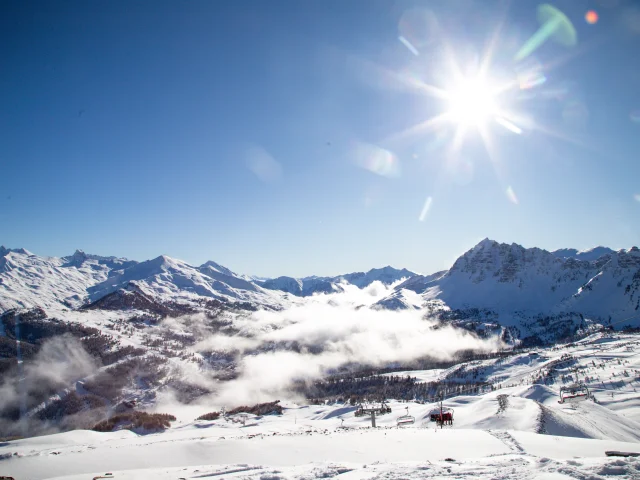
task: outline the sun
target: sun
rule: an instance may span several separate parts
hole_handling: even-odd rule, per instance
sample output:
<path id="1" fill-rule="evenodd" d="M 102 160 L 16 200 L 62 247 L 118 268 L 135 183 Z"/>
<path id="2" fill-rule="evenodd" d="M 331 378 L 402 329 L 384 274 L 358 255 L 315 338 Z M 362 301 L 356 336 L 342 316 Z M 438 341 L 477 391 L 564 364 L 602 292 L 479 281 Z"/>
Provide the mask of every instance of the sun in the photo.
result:
<path id="1" fill-rule="evenodd" d="M 484 126 L 488 121 L 492 120 L 497 116 L 499 111 L 494 88 L 485 79 L 478 77 L 462 78 L 455 87 L 446 91 L 445 97 L 448 102 L 447 116 L 452 122 L 464 127 L 475 127 L 480 128 Z"/>

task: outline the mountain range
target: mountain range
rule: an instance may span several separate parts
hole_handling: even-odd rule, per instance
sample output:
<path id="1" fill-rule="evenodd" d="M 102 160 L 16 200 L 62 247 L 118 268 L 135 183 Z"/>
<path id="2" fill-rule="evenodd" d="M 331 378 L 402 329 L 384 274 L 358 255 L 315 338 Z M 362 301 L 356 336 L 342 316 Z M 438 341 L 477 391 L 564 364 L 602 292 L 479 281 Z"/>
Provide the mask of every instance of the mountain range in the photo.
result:
<path id="1" fill-rule="evenodd" d="M 290 305 L 290 295 L 304 297 L 319 293 L 342 292 L 344 284 L 351 284 L 363 289 L 375 281 L 388 285 L 416 274 L 405 269 L 399 270 L 388 266 L 383 268 L 331 277 L 321 277 L 260 279 L 238 274 L 212 260 L 197 266 L 163 255 L 150 260 L 139 262 L 116 257 L 91 255 L 78 250 L 72 255 L 64 257 L 41 257 L 23 249 L 10 249 L 0 246 L 0 313 L 9 309 L 39 307 L 76 309 L 89 306 L 114 293 L 121 292 L 144 296 L 158 302 L 175 302 L 193 306 L 211 299 L 226 303 L 243 302 L 257 308 L 282 309 Z"/>
<path id="2" fill-rule="evenodd" d="M 432 368 L 435 361 L 452 361 L 447 349 L 466 354 L 519 345 L 538 347 L 563 340 L 572 341 L 608 327 L 640 326 L 640 251 L 637 247 L 616 251 L 600 247 L 584 253 L 569 249 L 553 252 L 485 239 L 458 258 L 448 270 L 425 275 L 391 266 L 329 277 L 282 277 L 267 279 L 238 274 L 211 260 L 197 267 L 165 255 L 141 262 L 110 256 L 89 255 L 79 250 L 66 257 L 42 257 L 23 249 L 0 249 L 0 429 L 13 434 L 33 434 L 89 426 L 107 417 L 110 411 L 128 411 L 133 404 L 151 408 L 165 393 L 185 404 L 213 393 L 236 405 L 242 398 L 280 395 L 280 387 L 315 372 L 345 373 L 357 368 Z"/>
<path id="3" fill-rule="evenodd" d="M 197 266 L 163 255 L 143 262 L 108 256 L 89 255 L 80 250 L 67 257 L 42 257 L 23 249 L 0 248 L 0 313 L 13 308 L 78 309 L 86 308 L 115 310 L 122 309 L 158 310 L 152 306 L 172 304 L 173 314 L 200 310 L 212 301 L 242 308 L 280 310 L 305 302 L 306 298 L 317 294 L 342 293 L 349 284 L 361 289 L 377 282 L 394 287 L 390 294 L 373 305 L 377 309 L 419 309 L 446 320 L 481 328 L 511 327 L 513 336 L 522 337 L 547 329 L 549 318 L 570 320 L 572 330 L 587 323 L 609 324 L 629 319 L 629 324 L 637 324 L 640 311 L 640 252 L 637 247 L 616 251 L 603 247 L 582 251 L 564 248 L 553 252 L 485 239 L 457 259 L 449 270 L 424 275 L 390 266 L 330 277 L 313 276 L 301 278 L 283 276 L 269 279 L 240 275 L 213 261 Z"/>

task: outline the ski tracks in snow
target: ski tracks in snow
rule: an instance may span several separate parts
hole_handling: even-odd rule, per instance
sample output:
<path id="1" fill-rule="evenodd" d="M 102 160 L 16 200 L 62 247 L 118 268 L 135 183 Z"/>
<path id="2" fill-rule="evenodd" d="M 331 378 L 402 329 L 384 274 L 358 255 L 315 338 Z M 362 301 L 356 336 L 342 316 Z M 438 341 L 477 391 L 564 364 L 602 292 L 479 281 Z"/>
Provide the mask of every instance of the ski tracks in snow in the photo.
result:
<path id="1" fill-rule="evenodd" d="M 512 451 L 516 453 L 526 453 L 520 444 L 516 440 L 512 435 L 505 431 L 487 430 L 488 433 L 503 443 Z"/>
<path id="2" fill-rule="evenodd" d="M 505 431 L 487 430 L 488 433 L 503 443 L 512 451 L 516 453 L 526 453 L 522 447 L 515 439 L 515 438 Z M 497 395 L 497 399 L 499 407 L 496 415 L 504 414 L 509 407 L 509 396 L 505 394 Z"/>

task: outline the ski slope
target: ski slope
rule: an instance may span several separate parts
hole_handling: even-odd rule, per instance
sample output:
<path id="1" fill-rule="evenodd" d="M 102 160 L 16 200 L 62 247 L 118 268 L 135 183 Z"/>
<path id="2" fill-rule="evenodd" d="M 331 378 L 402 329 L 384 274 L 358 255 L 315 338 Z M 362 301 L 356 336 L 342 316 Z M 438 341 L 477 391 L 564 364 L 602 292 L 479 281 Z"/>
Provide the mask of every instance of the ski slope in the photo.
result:
<path id="1" fill-rule="evenodd" d="M 324 422 L 324 428 L 318 427 L 318 422 L 308 420 L 291 424 L 290 412 L 282 418 L 273 421 L 256 419 L 244 427 L 217 427 L 210 422 L 194 422 L 181 425 L 161 434 L 140 435 L 130 432 L 101 433 L 80 431 L 11 442 L 11 449 L 2 446 L 0 457 L 11 455 L 0 462 L 3 473 L 19 478 L 86 478 L 111 471 L 115 478 L 195 478 L 217 472 L 244 472 L 257 478 L 284 473 L 285 478 L 296 472 L 306 472 L 316 478 L 351 472 L 359 478 L 379 475 L 383 472 L 396 470 L 415 477 L 473 475 L 477 478 L 530 478 L 534 475 L 575 471 L 596 475 L 605 471 L 616 471 L 630 478 L 640 473 L 640 461 L 633 459 L 603 459 L 605 450 L 638 450 L 638 444 L 613 441 L 539 435 L 520 431 L 381 427 L 374 430 L 364 427 L 340 428 L 335 419 Z"/>
<path id="2" fill-rule="evenodd" d="M 193 420 L 200 414 L 219 409 L 221 405 L 174 406 L 171 411 L 178 419 L 166 432 L 146 434 L 123 431 L 104 433 L 82 430 L 0 443 L 0 472 L 19 478 L 89 478 L 109 472 L 117 479 L 235 477 L 268 480 L 287 478 L 445 478 L 602 478 L 613 474 L 621 478 L 640 478 L 640 459 L 604 457 L 606 450 L 640 452 L 640 395 L 637 391 L 640 350 L 637 335 L 593 336 L 575 344 L 513 355 L 500 360 L 471 361 L 447 369 L 397 372 L 393 375 L 413 375 L 425 381 L 456 378 L 463 383 L 470 374 L 485 378 L 499 387 L 483 395 L 462 394 L 445 400 L 443 405 L 454 409 L 454 424 L 441 429 L 429 420 L 429 413 L 437 404 L 389 401 L 393 413 L 377 417 L 375 429 L 370 427 L 370 418 L 353 416 L 356 407 L 348 404 L 304 405 L 283 401 L 283 415 L 221 417 L 214 421 Z M 577 377 L 589 385 L 596 400 L 558 404 L 558 389 L 566 382 L 574 382 Z M 416 421 L 400 428 L 396 419 L 408 412 Z M 556 369 L 553 382 L 539 382 L 554 364 Z M 623 371 L 635 373 L 625 377 Z"/>

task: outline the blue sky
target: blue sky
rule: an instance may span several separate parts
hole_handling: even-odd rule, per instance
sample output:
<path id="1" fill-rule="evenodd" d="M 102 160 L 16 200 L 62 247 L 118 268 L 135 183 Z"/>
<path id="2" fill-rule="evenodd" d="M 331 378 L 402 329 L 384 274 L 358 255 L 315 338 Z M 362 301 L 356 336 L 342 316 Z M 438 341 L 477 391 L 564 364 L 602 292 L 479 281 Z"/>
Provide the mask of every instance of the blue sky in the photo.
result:
<path id="1" fill-rule="evenodd" d="M 640 58 L 640 12 L 633 2 L 562 1 L 554 3 L 574 23 L 578 40 L 575 46 L 562 46 L 549 39 L 521 64 L 513 60 L 517 51 L 538 28 L 535 1 L 454 0 L 433 2 L 361 0 L 295 1 L 153 1 L 2 2 L 0 9 L 0 169 L 3 181 L 0 199 L 0 245 L 26 248 L 40 255 L 68 255 L 78 248 L 92 253 L 144 260 L 164 253 L 199 265 L 210 258 L 238 272 L 269 276 L 343 273 L 390 264 L 428 273 L 450 266 L 457 256 L 484 237 L 549 249 L 603 245 L 624 249 L 640 242 L 640 112 Z M 452 59 L 471 77 L 499 26 L 488 75 L 511 87 L 500 96 L 500 106 L 513 113 L 520 135 L 488 120 L 483 125 L 491 142 L 491 157 L 474 125 L 456 146 L 453 139 L 460 125 L 449 121 L 405 136 L 400 133 L 448 110 L 450 104 L 418 87 L 427 84 L 449 91 L 455 83 L 445 61 Z M 523 64 L 539 66 L 537 74 L 546 81 L 522 90 L 514 81 Z M 600 21 L 590 26 L 583 18 L 588 9 L 596 9 Z M 417 51 L 417 56 L 397 38 L 402 34 Z M 432 204 L 421 222 L 421 212 L 428 196 Z"/>

